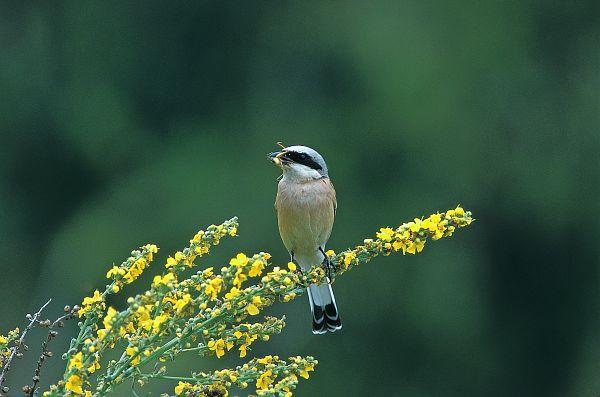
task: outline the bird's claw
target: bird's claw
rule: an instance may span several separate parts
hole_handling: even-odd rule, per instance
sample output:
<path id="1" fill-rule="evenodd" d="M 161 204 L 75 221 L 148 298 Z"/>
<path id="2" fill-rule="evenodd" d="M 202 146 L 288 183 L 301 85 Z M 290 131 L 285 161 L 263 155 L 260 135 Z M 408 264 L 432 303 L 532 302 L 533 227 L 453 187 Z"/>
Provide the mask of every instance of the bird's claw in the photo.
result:
<path id="1" fill-rule="evenodd" d="M 298 278 L 298 285 L 302 287 L 302 288 L 306 288 L 307 286 L 305 282 L 305 276 L 303 271 L 301 267 L 295 262 L 294 253 L 290 251 L 290 262 L 294 263 L 296 266 L 295 270 L 293 272 Z"/>
<path id="2" fill-rule="evenodd" d="M 305 282 L 305 275 L 303 271 L 300 266 L 297 265 L 295 270 L 294 273 L 298 278 L 298 285 L 302 287 L 302 288 L 306 288 L 307 286 Z"/>
<path id="3" fill-rule="evenodd" d="M 329 283 L 332 284 L 335 280 L 335 276 L 337 273 L 339 269 L 339 267 L 332 263 L 326 255 L 325 258 L 321 266 L 324 270 Z"/>
<path id="4" fill-rule="evenodd" d="M 323 254 L 324 258 L 322 263 L 321 265 L 325 271 L 328 283 L 332 284 L 335 280 L 335 276 L 339 269 L 336 265 L 332 264 L 329 258 L 325 252 L 324 251 L 322 247 L 318 247 L 319 251 Z"/>

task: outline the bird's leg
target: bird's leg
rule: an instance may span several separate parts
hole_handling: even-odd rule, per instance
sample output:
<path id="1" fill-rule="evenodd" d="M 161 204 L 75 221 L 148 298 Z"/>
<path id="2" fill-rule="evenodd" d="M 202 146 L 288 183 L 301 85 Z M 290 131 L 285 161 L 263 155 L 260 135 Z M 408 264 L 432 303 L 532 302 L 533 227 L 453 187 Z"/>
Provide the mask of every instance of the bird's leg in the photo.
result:
<path id="1" fill-rule="evenodd" d="M 338 267 L 331 263 L 328 256 L 327 256 L 322 247 L 319 246 L 319 251 L 324 255 L 324 259 L 322 265 L 325 269 L 328 280 L 332 283 L 334 280 L 335 273 L 339 270 Z"/>
<path id="2" fill-rule="evenodd" d="M 290 251 L 290 261 L 296 265 L 296 272 L 299 276 L 300 282 L 301 280 L 301 285 L 302 287 L 306 287 L 302 282 L 302 281 L 304 278 L 304 274 L 301 267 L 295 261 L 294 256 L 294 252 L 292 251 Z"/>

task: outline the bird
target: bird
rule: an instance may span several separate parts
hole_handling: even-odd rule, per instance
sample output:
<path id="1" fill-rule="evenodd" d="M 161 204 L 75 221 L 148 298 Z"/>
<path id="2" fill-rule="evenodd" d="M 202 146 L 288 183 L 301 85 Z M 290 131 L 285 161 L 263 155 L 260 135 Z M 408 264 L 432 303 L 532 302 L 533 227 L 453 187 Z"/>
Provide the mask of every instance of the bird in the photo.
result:
<path id="1" fill-rule="evenodd" d="M 325 247 L 331 234 L 337 207 L 336 192 L 328 174 L 328 169 L 324 159 L 317 151 L 309 147 L 296 145 L 286 147 L 281 144 L 282 150 L 269 153 L 268 158 L 283 171 L 279 181 L 275 203 L 279 233 L 293 263 L 299 265 L 301 271 L 308 271 L 314 266 L 326 265 L 331 271 L 331 265 L 325 253 Z M 327 281 L 319 285 L 311 284 L 306 288 L 312 315 L 312 330 L 315 335 L 340 330 L 342 325 L 338 309 L 331 285 L 331 278 L 327 277 Z"/>

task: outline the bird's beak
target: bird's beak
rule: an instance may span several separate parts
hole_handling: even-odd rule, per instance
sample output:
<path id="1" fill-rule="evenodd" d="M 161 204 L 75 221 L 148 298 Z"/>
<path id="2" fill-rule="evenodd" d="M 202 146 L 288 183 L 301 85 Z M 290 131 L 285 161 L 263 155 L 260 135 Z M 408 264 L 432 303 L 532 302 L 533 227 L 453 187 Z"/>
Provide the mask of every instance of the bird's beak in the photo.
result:
<path id="1" fill-rule="evenodd" d="M 281 150 L 283 151 L 278 151 L 270 153 L 269 153 L 268 157 L 271 161 L 277 165 L 280 165 L 281 163 L 280 157 L 285 154 L 285 151 Z"/>

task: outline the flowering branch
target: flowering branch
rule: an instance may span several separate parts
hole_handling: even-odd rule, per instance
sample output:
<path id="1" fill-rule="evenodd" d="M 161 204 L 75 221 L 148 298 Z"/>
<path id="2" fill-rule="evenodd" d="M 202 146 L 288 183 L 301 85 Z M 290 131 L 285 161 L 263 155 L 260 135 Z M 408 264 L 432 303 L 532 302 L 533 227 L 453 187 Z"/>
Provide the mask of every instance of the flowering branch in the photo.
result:
<path id="1" fill-rule="evenodd" d="M 261 252 L 248 256 L 240 252 L 218 271 L 211 267 L 199 270 L 197 262 L 224 238 L 237 235 L 237 217 L 217 226 L 213 225 L 193 236 L 188 247 L 167 258 L 164 273 L 155 276 L 147 292 L 127 299 L 127 307 L 120 311 L 112 307 L 106 307 L 106 296 L 119 292 L 138 277 L 149 266 L 158 250 L 155 245 L 148 244 L 135 251 L 119 266 L 113 266 L 106 275 L 110 281 L 103 292 L 96 290 L 92 296 L 84 299 L 78 314 L 82 320 L 78 336 L 71 341 L 70 348 L 63 356 L 66 366 L 63 378 L 43 394 L 47 396 L 81 395 L 98 397 L 107 395 L 126 380 L 142 385 L 151 380 L 162 379 L 179 381 L 174 390 L 176 395 L 197 396 L 226 396 L 230 387 L 246 388 L 253 383 L 258 396 L 291 396 L 299 377 L 307 378 L 318 362 L 312 357 L 292 357 L 285 361 L 276 356 L 254 358 L 234 368 L 205 373 L 193 373 L 189 376 L 168 376 L 166 362 L 174 360 L 182 354 L 196 354 L 220 358 L 235 348 L 243 359 L 256 341 L 268 341 L 271 335 L 281 333 L 285 325 L 285 318 L 266 317 L 256 322 L 247 321 L 278 301 L 287 302 L 304 293 L 306 284 L 326 282 L 325 270 L 319 266 L 303 274 L 290 261 L 285 268 L 271 265 L 269 253 Z M 471 213 L 460 207 L 403 224 L 395 228 L 381 228 L 374 238 L 365 239 L 362 244 L 337 254 L 331 250 L 326 253 L 338 276 L 381 255 L 389 255 L 393 253 L 416 254 L 423 250 L 427 241 L 451 236 L 457 229 L 468 226 L 472 221 Z M 118 359 L 104 360 L 104 354 L 110 349 L 122 352 Z M 143 370 L 152 363 L 154 371 Z"/>

